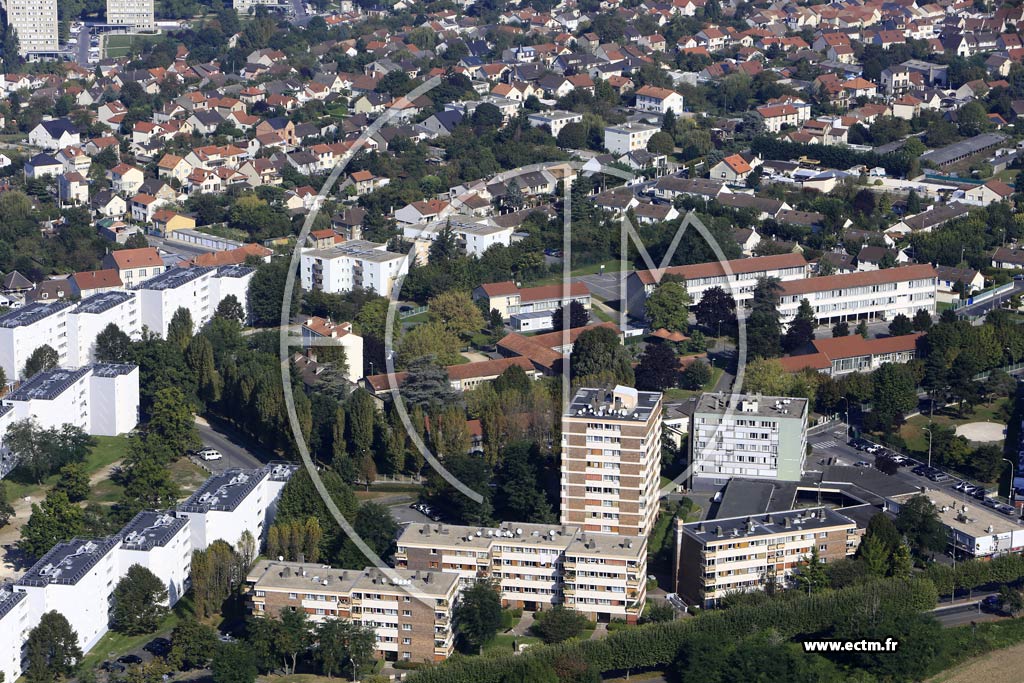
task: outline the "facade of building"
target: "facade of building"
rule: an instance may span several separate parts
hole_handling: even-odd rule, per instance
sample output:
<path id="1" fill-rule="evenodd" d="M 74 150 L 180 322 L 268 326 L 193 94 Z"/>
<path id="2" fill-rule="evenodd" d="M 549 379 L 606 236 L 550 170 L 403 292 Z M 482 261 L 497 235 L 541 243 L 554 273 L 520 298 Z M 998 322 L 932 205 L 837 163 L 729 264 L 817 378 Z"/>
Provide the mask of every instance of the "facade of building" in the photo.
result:
<path id="1" fill-rule="evenodd" d="M 68 316 L 71 304 L 66 302 L 45 303 L 37 302 L 15 309 L 0 317 L 0 366 L 9 380 L 19 379 L 29 357 L 37 348 L 47 344 L 58 353 L 58 364 L 65 364 L 68 359 L 68 336 L 67 332 Z"/>
<path id="2" fill-rule="evenodd" d="M 807 299 L 815 311 L 819 324 L 833 324 L 837 322 L 870 319 L 890 320 L 901 313 L 911 318 L 921 309 L 933 315 L 936 311 L 937 273 L 930 264 L 918 264 L 874 271 L 858 272 L 782 282 L 778 308 L 782 322 L 787 323 L 795 317 L 801 301 Z"/>
<path id="3" fill-rule="evenodd" d="M 786 371 L 797 372 L 805 368 L 810 368 L 831 376 L 836 377 L 853 372 L 871 372 L 885 363 L 907 363 L 917 357 L 917 343 L 922 333 L 870 339 L 866 339 L 856 334 L 845 337 L 814 339 L 811 343 L 816 349 L 815 353 L 783 358 L 779 360 Z"/>
<path id="4" fill-rule="evenodd" d="M 127 27 L 133 31 L 151 31 L 155 29 L 154 14 L 154 0 L 106 0 L 106 20 L 108 24 Z"/>
<path id="5" fill-rule="evenodd" d="M 801 476 L 807 441 L 808 400 L 800 398 L 705 393 L 700 397 L 693 413 L 689 452 L 695 478 L 723 481 L 735 477 L 797 481 Z"/>
<path id="6" fill-rule="evenodd" d="M 658 126 L 636 122 L 627 122 L 622 124 L 606 127 L 604 131 L 604 145 L 610 153 L 619 155 L 639 150 L 646 150 L 648 142 L 654 134 L 661 130 Z"/>
<path id="7" fill-rule="evenodd" d="M 734 298 L 738 304 L 751 299 L 758 280 L 768 277 L 776 278 L 781 282 L 806 279 L 808 272 L 808 265 L 802 254 L 784 254 L 664 268 L 663 274 L 683 277 L 693 305 L 699 304 L 704 292 L 712 287 L 719 287 Z M 654 271 L 647 270 L 632 272 L 627 279 L 627 296 L 629 313 L 635 317 L 643 317 L 646 298 L 653 292 L 659 282 Z"/>
<path id="8" fill-rule="evenodd" d="M 141 322 L 138 307 L 138 301 L 136 293 L 112 290 L 93 295 L 81 301 L 69 311 L 67 323 L 68 352 L 66 363 L 67 367 L 76 368 L 90 364 L 96 360 L 95 347 L 97 338 L 109 324 L 114 324 L 133 340 L 139 339 L 141 332 Z"/>
<path id="9" fill-rule="evenodd" d="M 256 470 L 230 469 L 211 477 L 187 500 L 178 507 L 178 515 L 189 518 L 191 543 L 193 550 L 203 550 L 216 540 L 222 540 L 234 546 L 247 530 L 259 545 L 276 512 L 276 502 L 282 489 L 297 467 L 292 465 L 276 464 Z"/>
<path id="10" fill-rule="evenodd" d="M 935 506 L 939 514 L 939 518 L 948 531 L 948 543 L 958 559 L 973 558 L 989 558 L 1010 553 L 1018 554 L 1024 550 L 1024 526 L 1020 522 L 1018 510 L 1004 504 L 997 508 L 983 506 L 975 499 L 964 494 L 956 494 L 949 490 L 933 489 L 929 488 L 923 492 Z M 897 513 L 906 500 L 888 498 L 889 510 Z"/>
<path id="11" fill-rule="evenodd" d="M 3 405 L 11 408 L 10 419 L 16 421 L 32 418 L 43 428 L 59 428 L 66 424 L 76 425 L 91 435 L 114 436 L 127 433 L 136 427 L 138 420 L 139 394 L 139 371 L 137 366 L 120 364 L 95 364 L 72 370 L 59 367 L 36 374 L 2 399 Z"/>
<path id="12" fill-rule="evenodd" d="M 590 291 L 582 282 L 573 282 L 567 287 L 560 284 L 521 288 L 514 281 L 483 284 L 472 292 L 475 300 L 486 300 L 487 310 L 496 310 L 507 320 L 514 315 L 541 312 L 551 312 L 566 304 L 574 301 L 582 304 L 589 312 L 591 305 Z"/>
<path id="13" fill-rule="evenodd" d="M 14 30 L 18 38 L 19 54 L 25 58 L 36 52 L 49 53 L 56 52 L 59 48 L 58 13 L 58 0 L 9 0 L 6 4 L 7 22 Z"/>
<path id="14" fill-rule="evenodd" d="M 623 619 L 634 623 L 642 612 L 646 596 L 646 537 L 587 533 L 576 526 L 505 522 L 495 528 L 412 523 L 406 526 L 397 541 L 396 566 L 412 570 L 440 571 L 457 575 L 465 586 L 484 578 L 498 583 L 503 606 L 541 612 L 559 604 L 570 606 L 595 620 Z"/>
<path id="15" fill-rule="evenodd" d="M 211 318 L 216 308 L 214 285 L 215 268 L 194 267 L 170 269 L 144 281 L 137 287 L 136 292 L 139 298 L 139 307 L 141 323 L 151 331 L 166 337 L 170 322 L 179 308 L 184 308 L 190 312 L 195 333 Z"/>
<path id="16" fill-rule="evenodd" d="M 437 571 L 367 568 L 363 570 L 338 569 L 314 563 L 261 560 L 250 572 L 246 579 L 247 592 L 253 615 L 272 618 L 289 609 L 304 610 L 314 624 L 336 618 L 347 619 L 376 630 L 376 657 L 387 661 L 434 662 L 446 660 L 454 651 L 453 612 L 459 596 L 461 582 L 456 574 Z"/>
<path id="17" fill-rule="evenodd" d="M 189 584 L 192 550 L 189 522 L 189 518 L 164 511 L 142 511 L 118 532 L 121 542 L 115 551 L 120 575 L 126 575 L 130 567 L 137 564 L 148 569 L 162 581 L 168 592 L 167 606 L 173 606 L 185 592 Z"/>
<path id="18" fill-rule="evenodd" d="M 312 315 L 302 326 L 302 335 L 305 347 L 309 348 L 314 340 L 325 339 L 337 339 L 337 345 L 344 350 L 347 367 L 346 379 L 355 384 L 363 375 L 363 338 L 352 331 L 352 322 L 345 322 L 336 324 L 327 319 Z"/>
<path id="19" fill-rule="evenodd" d="M 704 608 L 715 606 L 721 597 L 737 592 L 763 591 L 770 584 L 785 588 L 816 547 L 821 561 L 827 564 L 852 555 L 858 548 L 860 536 L 855 522 L 834 510 L 822 507 L 778 512 L 762 515 L 710 520 L 688 524 L 676 519 L 675 532 L 675 573 L 676 592 L 686 603 Z"/>
<path id="20" fill-rule="evenodd" d="M 27 633 L 30 628 L 30 613 L 28 600 L 24 592 L 14 590 L 9 586 L 0 587 L 0 633 L 6 634 L 4 638 L 0 639 L 0 671 L 3 675 L 5 681 L 17 681 L 22 672 L 22 646 L 27 637 Z"/>
<path id="21" fill-rule="evenodd" d="M 652 529 L 658 510 L 658 491 L 660 482 L 662 395 L 657 392 L 642 392 L 624 385 L 611 388 L 580 388 L 562 416 L 561 493 L 561 520 L 562 524 L 580 526 L 584 531 L 646 537 Z"/>
<path id="22" fill-rule="evenodd" d="M 388 252 L 385 245 L 361 240 L 352 240 L 324 249 L 304 249 L 301 256 L 301 279 L 303 288 L 309 291 L 318 290 L 330 293 L 343 293 L 359 288 L 370 290 L 382 295 L 389 295 L 396 279 L 408 273 L 408 259 L 406 255 Z"/>
<path id="23" fill-rule="evenodd" d="M 571 123 L 581 123 L 584 116 L 580 113 L 565 111 L 547 111 L 534 113 L 529 115 L 528 120 L 531 126 L 538 127 L 547 126 L 550 130 L 552 136 L 557 138 L 560 131 L 567 125 Z"/>

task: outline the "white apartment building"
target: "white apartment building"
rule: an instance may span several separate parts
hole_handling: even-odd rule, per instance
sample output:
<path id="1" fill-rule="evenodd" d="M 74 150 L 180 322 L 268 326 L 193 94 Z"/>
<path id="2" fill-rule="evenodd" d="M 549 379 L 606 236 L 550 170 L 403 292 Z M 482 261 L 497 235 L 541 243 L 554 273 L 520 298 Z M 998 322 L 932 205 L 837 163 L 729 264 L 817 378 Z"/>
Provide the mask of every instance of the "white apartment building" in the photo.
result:
<path id="1" fill-rule="evenodd" d="M 491 218 L 483 218 L 468 220 L 464 217 L 453 217 L 449 220 L 436 221 L 426 224 L 404 224 L 403 237 L 407 240 L 415 243 L 417 258 L 422 262 L 427 262 L 430 245 L 435 241 L 439 233 L 449 225 L 458 244 L 468 254 L 479 258 L 486 250 L 495 245 L 510 246 L 515 227 L 498 225 Z"/>
<path id="2" fill-rule="evenodd" d="M 583 115 L 575 112 L 557 110 L 555 111 L 549 111 L 533 113 L 528 116 L 528 121 L 531 126 L 538 127 L 546 126 L 551 130 L 551 135 L 557 138 L 560 131 L 567 125 L 571 123 L 580 123 L 583 119 Z"/>
<path id="3" fill-rule="evenodd" d="M 0 364 L 9 382 L 20 378 L 26 362 L 35 349 L 47 344 L 57 352 L 59 364 L 65 364 L 68 359 L 68 337 L 67 332 L 68 316 L 71 304 L 67 302 L 44 303 L 36 302 L 12 310 L 0 318 Z"/>
<path id="4" fill-rule="evenodd" d="M 937 272 L 930 264 L 917 264 L 874 271 L 858 272 L 783 282 L 778 307 L 782 323 L 787 323 L 795 317 L 801 301 L 807 299 L 815 311 L 819 324 L 832 324 L 837 322 L 867 319 L 889 320 L 901 313 L 912 318 L 917 311 L 922 309 L 934 315 L 936 310 L 937 284 Z"/>
<path id="5" fill-rule="evenodd" d="M 59 428 L 66 424 L 77 426 L 92 435 L 113 436 L 130 432 L 137 425 L 139 400 L 139 374 L 137 366 L 117 364 L 95 364 L 76 369 L 56 368 L 36 374 L 2 399 L 3 405 L 11 409 L 5 418 L 11 421 L 34 419 L 42 428 Z"/>
<path id="6" fill-rule="evenodd" d="M 753 293 L 759 279 L 772 277 L 784 282 L 806 279 L 808 273 L 807 262 L 801 254 L 782 254 L 723 261 L 664 268 L 663 275 L 672 275 L 684 278 L 687 291 L 691 299 L 691 306 L 699 303 L 705 291 L 713 287 L 719 287 L 741 304 L 753 298 Z M 645 317 L 644 306 L 647 298 L 657 287 L 659 280 L 655 271 L 645 270 L 631 273 L 626 282 L 628 309 L 630 315 L 641 319 Z"/>
<path id="7" fill-rule="evenodd" d="M 20 55 L 24 57 L 30 57 L 32 53 L 53 53 L 59 49 L 58 15 L 58 0 L 7 0 L 5 4 L 8 22 L 17 35 Z"/>
<path id="8" fill-rule="evenodd" d="M 16 681 L 22 675 L 22 647 L 31 626 L 29 604 L 26 594 L 5 586 L 0 588 L 0 632 L 6 635 L 0 639 L 0 672 L 6 681 Z"/>
<path id="9" fill-rule="evenodd" d="M 638 150 L 646 150 L 648 142 L 654 134 L 660 131 L 660 127 L 637 122 L 627 122 L 622 124 L 606 127 L 604 131 L 604 146 L 610 153 L 618 155 L 625 154 Z"/>
<path id="10" fill-rule="evenodd" d="M 363 377 L 363 338 L 352 332 L 352 322 L 345 322 L 336 324 L 327 319 L 312 315 L 302 326 L 302 335 L 305 348 L 313 347 L 312 341 L 318 339 L 336 339 L 338 345 L 344 350 L 347 368 L 346 378 L 349 382 L 356 383 Z"/>
<path id="11" fill-rule="evenodd" d="M 187 517 L 175 516 L 172 512 L 142 511 L 118 532 L 121 542 L 115 551 L 120 576 L 125 576 L 132 565 L 139 565 L 148 569 L 162 581 L 168 592 L 167 606 L 174 606 L 188 588 L 192 553 L 190 522 Z"/>
<path id="12" fill-rule="evenodd" d="M 662 393 L 646 392 L 620 385 L 610 388 L 579 388 L 562 416 L 561 467 L 561 523 L 583 527 L 584 531 L 646 537 L 651 533 L 658 511 L 661 452 Z"/>
<path id="13" fill-rule="evenodd" d="M 37 625 L 43 614 L 55 610 L 65 616 L 78 637 L 78 645 L 84 651 L 91 649 L 108 630 L 110 598 L 119 579 L 116 549 L 120 542 L 117 536 L 102 539 L 89 540 L 78 538 L 56 545 L 16 582 L 14 589 L 27 595 L 30 629 Z"/>
<path id="14" fill-rule="evenodd" d="M 138 308 L 138 297 L 134 292 L 108 291 L 96 294 L 84 299 L 69 311 L 67 325 L 68 349 L 66 367 L 78 368 L 96 361 L 95 347 L 97 337 L 109 324 L 113 324 L 135 341 L 141 336 L 141 321 Z"/>
<path id="15" fill-rule="evenodd" d="M 130 31 L 155 31 L 154 12 L 154 0 L 106 0 L 106 20 L 108 24 L 128 27 Z"/>
<path id="16" fill-rule="evenodd" d="M 325 249 L 309 248 L 303 250 L 301 257 L 301 283 L 306 290 L 319 290 L 329 293 L 343 293 L 359 288 L 370 290 L 382 295 L 388 295 L 395 281 L 408 272 L 408 259 L 406 255 L 387 251 L 386 245 L 362 240 L 351 240 Z"/>
<path id="17" fill-rule="evenodd" d="M 256 470 L 231 469 L 212 476 L 186 501 L 178 507 L 178 515 L 189 518 L 192 550 L 203 550 L 216 540 L 223 540 L 234 547 L 245 531 L 249 531 L 259 545 L 276 512 L 276 503 L 282 489 L 297 468 L 293 465 L 275 464 Z"/>
<path id="18" fill-rule="evenodd" d="M 211 318 L 218 302 L 214 302 L 215 290 L 214 277 L 216 270 L 211 267 L 172 268 L 146 280 L 137 286 L 141 323 L 151 331 L 165 337 L 171 320 L 179 308 L 184 308 L 190 311 L 195 333 Z"/>
<path id="19" fill-rule="evenodd" d="M 689 454 L 693 469 L 692 477 L 712 480 L 721 483 L 732 477 L 739 477 L 796 481 L 800 479 L 807 440 L 808 401 L 803 398 L 773 397 L 719 393 L 705 393 L 699 398 L 693 414 L 689 443 Z"/>
<path id="20" fill-rule="evenodd" d="M 684 101 L 682 95 L 672 90 L 651 85 L 646 85 L 636 90 L 636 97 L 635 108 L 639 111 L 661 114 L 671 111 L 677 116 L 682 114 L 684 110 Z"/>
<path id="21" fill-rule="evenodd" d="M 249 285 L 255 273 L 255 268 L 239 264 L 218 267 L 212 282 L 212 310 L 216 312 L 216 308 L 228 295 L 233 295 L 242 306 L 248 319 L 250 312 L 248 298 L 248 291 Z"/>
<path id="22" fill-rule="evenodd" d="M 646 579 L 646 538 L 587 533 L 577 526 L 505 522 L 496 528 L 413 523 L 406 526 L 398 539 L 395 563 L 401 569 L 439 571 L 458 575 L 464 587 L 480 579 L 494 579 L 499 585 L 503 606 L 542 612 L 557 604 L 570 605 L 595 620 L 622 618 L 634 623 L 643 609 L 646 593 L 643 584 Z"/>

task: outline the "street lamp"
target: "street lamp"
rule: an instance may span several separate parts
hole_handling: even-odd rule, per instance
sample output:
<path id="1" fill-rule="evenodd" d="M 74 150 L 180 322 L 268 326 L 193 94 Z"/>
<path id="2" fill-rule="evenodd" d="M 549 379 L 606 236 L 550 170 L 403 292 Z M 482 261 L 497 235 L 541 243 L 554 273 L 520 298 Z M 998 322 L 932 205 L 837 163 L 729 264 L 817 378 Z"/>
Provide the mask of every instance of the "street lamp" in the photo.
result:
<path id="1" fill-rule="evenodd" d="M 1002 461 L 1010 465 L 1009 495 L 1008 496 L 1010 505 L 1015 505 L 1015 495 L 1014 478 L 1015 468 L 1013 462 L 1006 458 L 1002 458 Z"/>
<path id="2" fill-rule="evenodd" d="M 845 405 L 845 414 L 846 436 L 849 437 L 850 435 L 849 410 L 849 402 L 848 397 L 842 395 L 841 399 Z"/>
<path id="3" fill-rule="evenodd" d="M 928 436 L 929 445 L 928 450 L 928 460 L 927 464 L 929 468 L 931 467 L 932 445 L 932 429 L 931 425 L 922 428 L 923 431 L 927 432 Z"/>

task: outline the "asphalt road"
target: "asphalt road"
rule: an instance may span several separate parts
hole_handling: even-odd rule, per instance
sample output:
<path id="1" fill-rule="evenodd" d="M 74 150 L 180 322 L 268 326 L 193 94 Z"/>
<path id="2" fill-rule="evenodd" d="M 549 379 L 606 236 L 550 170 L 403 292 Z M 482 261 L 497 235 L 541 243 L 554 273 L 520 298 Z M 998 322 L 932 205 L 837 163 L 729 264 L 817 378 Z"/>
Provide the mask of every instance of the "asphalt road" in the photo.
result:
<path id="1" fill-rule="evenodd" d="M 1017 294 L 1024 292 L 1024 280 L 1014 280 L 1012 289 L 1006 292 L 985 301 L 975 304 L 966 306 L 956 311 L 958 315 L 972 317 L 982 316 L 986 314 L 991 310 L 1001 305 Z"/>
<path id="2" fill-rule="evenodd" d="M 993 621 L 1005 618 L 993 613 L 980 611 L 980 601 L 989 594 L 978 594 L 976 602 L 949 607 L 939 607 L 932 611 L 932 615 L 942 626 L 947 628 L 965 625 L 975 622 Z"/>
<path id="3" fill-rule="evenodd" d="M 271 453 L 259 452 L 260 458 L 255 448 L 242 444 L 241 440 L 225 428 L 197 422 L 196 426 L 204 447 L 216 449 L 223 455 L 222 459 L 214 461 L 203 461 L 204 465 L 214 472 L 220 472 L 234 468 L 252 469 L 261 467 L 264 463 L 272 458 Z"/>

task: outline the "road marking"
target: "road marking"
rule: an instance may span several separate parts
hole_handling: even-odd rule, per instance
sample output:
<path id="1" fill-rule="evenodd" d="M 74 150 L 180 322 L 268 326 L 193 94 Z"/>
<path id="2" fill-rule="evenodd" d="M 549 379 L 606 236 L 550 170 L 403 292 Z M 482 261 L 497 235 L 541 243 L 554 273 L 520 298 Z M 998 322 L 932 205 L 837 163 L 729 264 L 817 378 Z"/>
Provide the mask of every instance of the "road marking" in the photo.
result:
<path id="1" fill-rule="evenodd" d="M 812 444 L 812 448 L 830 448 L 836 446 L 837 442 L 834 440 L 826 440 L 828 441 L 823 441 Z"/>

